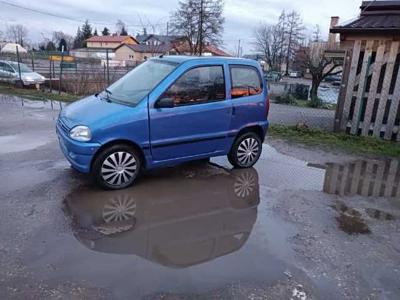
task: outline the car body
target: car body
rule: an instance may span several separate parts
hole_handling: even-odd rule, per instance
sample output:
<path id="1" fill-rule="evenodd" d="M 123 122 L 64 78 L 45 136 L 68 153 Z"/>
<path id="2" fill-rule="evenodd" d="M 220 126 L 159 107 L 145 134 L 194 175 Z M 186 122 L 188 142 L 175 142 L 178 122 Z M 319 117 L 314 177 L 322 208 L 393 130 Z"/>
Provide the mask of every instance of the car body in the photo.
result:
<path id="1" fill-rule="evenodd" d="M 19 63 L 19 67 L 17 62 L 0 60 L 0 80 L 12 83 L 22 82 L 23 86 L 27 86 L 39 84 L 43 84 L 45 81 L 45 77 L 36 72 L 32 71 L 26 64 Z M 21 81 L 20 77 L 19 73 L 21 73 Z"/>
<path id="2" fill-rule="evenodd" d="M 69 105 L 61 111 L 56 126 L 62 151 L 75 169 L 85 173 L 91 173 L 98 183 L 105 188 L 115 189 L 127 187 L 132 183 L 117 184 L 127 180 L 123 175 L 124 171 L 136 178 L 139 170 L 169 166 L 192 160 L 198 160 L 216 156 L 227 155 L 231 163 L 237 167 L 246 168 L 255 164 L 261 154 L 263 141 L 268 127 L 267 117 L 269 108 L 266 84 L 259 64 L 252 60 L 230 58 L 168 56 L 148 60 L 116 82 L 103 92 L 86 98 Z M 119 178 L 115 184 L 108 182 L 112 172 Z"/>
<path id="3" fill-rule="evenodd" d="M 299 78 L 303 77 L 303 73 L 300 71 L 290 71 L 289 73 L 289 77 L 294 78 Z"/>
<path id="4" fill-rule="evenodd" d="M 277 82 L 281 80 L 282 78 L 282 74 L 279 72 L 275 71 L 272 71 L 265 73 L 264 78 L 265 76 L 265 79 L 269 82 Z"/>

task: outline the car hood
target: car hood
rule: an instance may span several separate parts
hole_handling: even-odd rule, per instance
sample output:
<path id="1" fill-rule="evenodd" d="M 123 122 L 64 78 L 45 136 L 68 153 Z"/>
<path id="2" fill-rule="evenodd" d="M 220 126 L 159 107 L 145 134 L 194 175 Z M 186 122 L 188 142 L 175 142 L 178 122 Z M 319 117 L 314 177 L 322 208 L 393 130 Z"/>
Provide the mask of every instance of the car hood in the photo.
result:
<path id="1" fill-rule="evenodd" d="M 122 112 L 127 111 L 130 107 L 112 102 L 108 102 L 104 100 L 99 97 L 94 96 L 91 96 L 75 102 L 67 106 L 61 111 L 60 116 L 64 124 L 70 128 L 72 128 L 78 125 L 83 125 L 87 126 L 92 129 L 96 129 L 97 127 L 102 125 L 107 118 L 108 121 L 112 115 L 116 117 L 120 116 Z"/>
<path id="2" fill-rule="evenodd" d="M 30 72 L 26 73 L 21 73 L 22 80 L 23 79 L 28 78 L 36 80 L 41 80 L 44 78 L 41 75 L 35 72 Z"/>

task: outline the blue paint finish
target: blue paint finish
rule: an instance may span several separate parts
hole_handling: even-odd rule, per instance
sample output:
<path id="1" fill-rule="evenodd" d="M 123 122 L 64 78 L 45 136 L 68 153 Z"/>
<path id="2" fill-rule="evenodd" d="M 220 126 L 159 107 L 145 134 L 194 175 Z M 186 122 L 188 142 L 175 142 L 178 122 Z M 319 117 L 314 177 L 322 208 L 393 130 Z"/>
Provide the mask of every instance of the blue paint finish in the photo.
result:
<path id="1" fill-rule="evenodd" d="M 66 157 L 75 168 L 82 172 L 90 172 L 91 163 L 98 150 L 109 143 L 122 142 L 131 142 L 141 149 L 146 160 L 145 164 L 146 168 L 151 168 L 172 165 L 186 161 L 222 155 L 227 155 L 239 131 L 250 126 L 259 126 L 265 134 L 269 125 L 266 119 L 266 105 L 267 89 L 259 65 L 256 61 L 233 58 L 168 56 L 161 59 L 179 64 L 175 69 L 135 106 L 130 106 L 114 102 L 110 103 L 100 97 L 90 96 L 67 106 L 60 114 L 57 129 L 62 151 Z M 164 92 L 183 74 L 191 68 L 209 65 L 222 65 L 224 70 L 226 89 L 226 100 L 171 108 L 155 108 L 155 103 Z M 231 99 L 231 82 L 230 65 L 245 65 L 257 68 L 263 81 L 263 91 L 260 95 Z M 78 142 L 69 137 L 69 130 L 78 125 L 86 126 L 90 128 L 92 135 L 90 142 Z"/>

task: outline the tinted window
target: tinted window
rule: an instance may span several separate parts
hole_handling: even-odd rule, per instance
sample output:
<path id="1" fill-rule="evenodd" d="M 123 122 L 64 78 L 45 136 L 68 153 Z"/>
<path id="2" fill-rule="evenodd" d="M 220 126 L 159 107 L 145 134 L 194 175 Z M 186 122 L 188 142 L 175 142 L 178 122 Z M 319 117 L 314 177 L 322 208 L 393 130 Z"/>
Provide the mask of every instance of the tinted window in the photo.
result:
<path id="1" fill-rule="evenodd" d="M 141 64 L 113 84 L 108 89 L 108 93 L 107 97 L 112 101 L 135 105 L 141 100 L 158 84 L 170 73 L 176 68 L 177 64 L 159 60 L 151 60 Z"/>
<path id="2" fill-rule="evenodd" d="M 225 83 L 223 71 L 223 66 L 208 66 L 206 67 L 200 67 L 189 70 L 182 76 L 164 93 L 163 97 L 172 98 L 174 102 L 175 106 L 195 104 L 221 100 L 225 100 Z"/>
<path id="3" fill-rule="evenodd" d="M 231 92 L 232 98 L 237 98 L 255 95 L 262 93 L 262 83 L 260 78 L 259 73 L 256 68 L 243 66 L 231 66 L 230 70 L 231 72 L 232 84 L 232 88 Z"/>

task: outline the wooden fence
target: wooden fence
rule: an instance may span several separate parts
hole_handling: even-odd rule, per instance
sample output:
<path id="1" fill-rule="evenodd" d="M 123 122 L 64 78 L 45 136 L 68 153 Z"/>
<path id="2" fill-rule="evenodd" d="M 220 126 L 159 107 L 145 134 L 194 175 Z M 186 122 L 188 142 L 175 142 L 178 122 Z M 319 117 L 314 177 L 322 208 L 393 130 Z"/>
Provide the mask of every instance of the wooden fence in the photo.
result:
<path id="1" fill-rule="evenodd" d="M 383 137 L 388 140 L 400 141 L 400 74 L 399 70 L 400 58 L 400 42 L 387 39 L 377 40 L 369 40 L 357 39 L 346 45 L 345 44 L 346 52 L 343 75 L 343 84 L 339 96 L 339 101 L 336 116 L 335 128 L 355 135 Z"/>
<path id="2" fill-rule="evenodd" d="M 332 164 L 328 164 L 323 188 L 324 192 L 331 194 L 335 194 L 343 196 L 349 196 L 360 195 L 368 197 L 393 197 L 399 199 L 400 197 L 400 160 L 389 160 L 387 161 L 357 161 L 348 165 Z"/>

